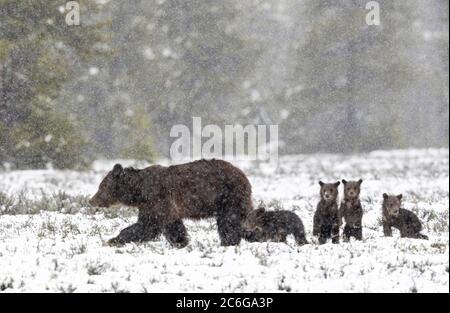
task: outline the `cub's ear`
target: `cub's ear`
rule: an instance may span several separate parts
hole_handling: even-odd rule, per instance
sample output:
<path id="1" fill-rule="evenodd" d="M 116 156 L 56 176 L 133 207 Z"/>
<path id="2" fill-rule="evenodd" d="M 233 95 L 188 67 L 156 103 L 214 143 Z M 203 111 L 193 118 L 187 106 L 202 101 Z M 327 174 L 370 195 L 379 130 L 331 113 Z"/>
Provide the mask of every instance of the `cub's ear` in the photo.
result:
<path id="1" fill-rule="evenodd" d="M 388 194 L 384 193 L 383 194 L 383 198 L 386 199 L 388 198 Z"/>
<path id="2" fill-rule="evenodd" d="M 342 179 L 342 182 L 344 185 L 348 183 L 347 182 L 345 179 Z"/>
<path id="3" fill-rule="evenodd" d="M 337 182 L 333 184 L 336 186 L 337 188 L 340 184 L 340 181 Z"/>
<path id="4" fill-rule="evenodd" d="M 113 169 L 112 172 L 113 176 L 116 177 L 120 176 L 122 174 L 123 170 L 123 168 L 121 164 L 116 164 Z"/>
<path id="5" fill-rule="evenodd" d="M 319 181 L 319 185 L 321 186 L 325 185 L 325 183 L 321 181 Z"/>
<path id="6" fill-rule="evenodd" d="M 256 211 L 257 216 L 260 216 L 265 213 L 265 208 L 263 207 L 259 207 Z"/>
<path id="7" fill-rule="evenodd" d="M 360 179 L 358 181 L 359 185 L 361 185 L 363 181 L 364 180 Z"/>
<path id="8" fill-rule="evenodd" d="M 398 200 L 401 200 L 403 196 L 404 195 L 401 194 L 397 195 Z"/>

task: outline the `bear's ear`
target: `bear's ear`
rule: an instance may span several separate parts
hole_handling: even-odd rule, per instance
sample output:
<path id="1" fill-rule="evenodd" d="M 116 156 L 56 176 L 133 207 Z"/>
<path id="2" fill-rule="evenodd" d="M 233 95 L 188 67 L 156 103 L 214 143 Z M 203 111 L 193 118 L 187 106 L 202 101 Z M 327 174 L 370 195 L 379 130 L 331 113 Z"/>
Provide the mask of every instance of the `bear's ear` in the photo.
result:
<path id="1" fill-rule="evenodd" d="M 383 194 L 383 198 L 386 199 L 388 198 L 388 194 L 384 193 Z"/>
<path id="2" fill-rule="evenodd" d="M 259 207 L 257 210 L 257 215 L 259 215 L 265 213 L 265 208 L 263 207 Z"/>
<path id="3" fill-rule="evenodd" d="M 325 183 L 321 181 L 319 181 L 319 185 L 321 186 L 325 185 Z"/>
<path id="4" fill-rule="evenodd" d="M 340 181 L 339 181 L 335 183 L 334 182 L 335 187 L 338 187 L 340 185 Z"/>
<path id="5" fill-rule="evenodd" d="M 397 195 L 398 200 L 401 200 L 403 196 L 404 195 L 401 194 Z"/>
<path id="6" fill-rule="evenodd" d="M 363 181 L 364 180 L 360 179 L 358 181 L 359 185 L 361 185 Z"/>
<path id="7" fill-rule="evenodd" d="M 345 179 L 342 179 L 342 182 L 344 185 L 348 183 L 347 182 Z"/>
<path id="8" fill-rule="evenodd" d="M 113 169 L 112 172 L 112 173 L 114 177 L 118 177 L 122 174 L 123 170 L 123 168 L 121 164 L 116 164 Z"/>

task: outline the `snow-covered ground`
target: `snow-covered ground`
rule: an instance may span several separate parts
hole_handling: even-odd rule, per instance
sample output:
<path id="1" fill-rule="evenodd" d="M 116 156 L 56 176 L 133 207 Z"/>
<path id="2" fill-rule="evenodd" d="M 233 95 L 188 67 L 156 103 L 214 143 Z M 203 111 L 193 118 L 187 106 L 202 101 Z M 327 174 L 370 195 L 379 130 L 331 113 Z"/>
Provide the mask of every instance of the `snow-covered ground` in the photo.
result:
<path id="1" fill-rule="evenodd" d="M 255 203 L 262 201 L 274 209 L 282 208 L 292 210 L 302 218 L 311 244 L 300 247 L 289 237 L 288 244 L 243 242 L 237 247 L 220 247 L 214 220 L 186 221 L 191 243 L 184 249 L 172 248 L 165 239 L 143 244 L 129 244 L 119 248 L 104 246 L 105 241 L 136 220 L 136 210 L 121 208 L 97 212 L 85 206 L 87 197 L 95 192 L 102 177 L 112 166 L 113 162 L 97 162 L 91 171 L 81 172 L 48 170 L 40 171 L 14 171 L 0 172 L 0 292 L 34 291 L 51 292 L 297 292 L 449 292 L 449 149 L 382 151 L 350 156 L 336 155 L 303 155 L 281 157 L 278 171 L 264 164 L 259 168 L 250 163 L 237 163 L 249 176 L 253 188 Z M 335 181 L 343 178 L 348 180 L 364 178 L 361 198 L 364 208 L 364 241 L 319 246 L 312 236 L 312 218 L 319 194 L 318 180 Z M 380 209 L 383 192 L 404 195 L 404 207 L 417 213 L 430 240 L 400 239 L 396 230 L 393 238 L 383 238 Z"/>

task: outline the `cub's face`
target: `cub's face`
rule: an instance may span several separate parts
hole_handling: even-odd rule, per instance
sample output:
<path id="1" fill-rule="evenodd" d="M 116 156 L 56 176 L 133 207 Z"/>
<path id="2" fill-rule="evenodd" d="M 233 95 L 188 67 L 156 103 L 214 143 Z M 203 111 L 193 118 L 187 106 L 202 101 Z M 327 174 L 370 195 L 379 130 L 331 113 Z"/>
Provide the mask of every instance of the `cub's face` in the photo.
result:
<path id="1" fill-rule="evenodd" d="M 119 187 L 119 183 L 118 182 L 119 178 L 123 173 L 123 169 L 120 164 L 116 164 L 111 172 L 110 171 L 100 184 L 97 192 L 89 201 L 89 205 L 96 207 L 108 207 L 119 204 L 119 200 L 117 196 L 117 191 Z"/>
<path id="2" fill-rule="evenodd" d="M 383 208 L 385 208 L 388 215 L 392 217 L 398 217 L 400 211 L 402 196 L 401 194 L 396 196 L 393 196 L 385 194 L 383 194 Z"/>
<path id="3" fill-rule="evenodd" d="M 338 187 L 340 184 L 340 182 L 332 183 L 324 183 L 320 180 L 319 184 L 321 188 L 320 191 L 321 198 L 327 202 L 334 202 L 337 200 L 338 192 Z"/>
<path id="4" fill-rule="evenodd" d="M 359 197 L 361 184 L 362 184 L 363 180 L 361 179 L 357 181 L 347 181 L 344 179 L 342 180 L 344 187 L 344 194 L 345 198 L 350 199 L 356 199 Z"/>
<path id="5" fill-rule="evenodd" d="M 244 232 L 254 232 L 258 230 L 262 230 L 262 219 L 265 213 L 265 209 L 263 208 L 258 208 L 258 209 L 251 211 L 247 216 L 245 220 L 242 225 Z"/>

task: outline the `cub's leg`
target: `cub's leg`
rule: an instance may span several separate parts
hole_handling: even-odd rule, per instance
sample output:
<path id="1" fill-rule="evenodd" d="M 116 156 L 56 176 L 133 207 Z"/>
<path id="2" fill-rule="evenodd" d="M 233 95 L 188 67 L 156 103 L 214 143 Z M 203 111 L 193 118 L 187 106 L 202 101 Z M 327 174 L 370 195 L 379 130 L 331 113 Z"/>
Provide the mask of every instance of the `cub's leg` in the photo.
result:
<path id="1" fill-rule="evenodd" d="M 357 240 L 361 241 L 363 238 L 362 232 L 362 228 L 361 226 L 357 226 L 356 228 L 355 226 L 354 236 Z"/>
<path id="2" fill-rule="evenodd" d="M 346 224 L 344 228 L 343 234 L 343 238 L 344 242 L 348 242 L 349 241 L 352 234 L 351 228 L 350 226 Z"/>
<path id="3" fill-rule="evenodd" d="M 320 228 L 319 236 L 318 239 L 320 244 L 325 244 L 328 238 L 329 239 L 331 236 L 331 227 L 323 225 Z"/>
<path id="4" fill-rule="evenodd" d="M 333 223 L 333 225 L 331 227 L 331 233 L 332 243 L 337 244 L 339 243 L 339 223 Z"/>

